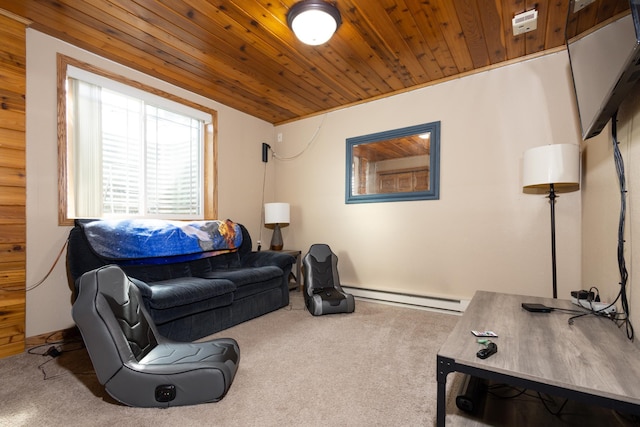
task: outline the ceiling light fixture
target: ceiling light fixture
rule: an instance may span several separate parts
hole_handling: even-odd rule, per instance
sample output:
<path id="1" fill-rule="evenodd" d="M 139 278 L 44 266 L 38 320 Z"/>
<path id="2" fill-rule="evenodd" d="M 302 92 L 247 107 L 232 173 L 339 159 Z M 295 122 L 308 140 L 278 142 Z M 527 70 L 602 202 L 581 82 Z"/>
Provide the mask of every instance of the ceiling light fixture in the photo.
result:
<path id="1" fill-rule="evenodd" d="M 304 0 L 297 3 L 291 7 L 287 15 L 287 23 L 299 40 L 304 43 L 310 45 L 320 45 L 325 43 L 330 39 L 342 22 L 340 13 L 335 5 L 321 0 Z"/>

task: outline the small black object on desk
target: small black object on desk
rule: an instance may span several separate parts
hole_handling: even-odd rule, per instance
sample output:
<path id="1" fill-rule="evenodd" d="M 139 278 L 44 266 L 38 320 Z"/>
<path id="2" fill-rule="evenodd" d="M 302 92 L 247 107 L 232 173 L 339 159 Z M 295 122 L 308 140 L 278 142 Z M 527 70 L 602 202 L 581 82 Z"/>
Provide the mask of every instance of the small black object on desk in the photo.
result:
<path id="1" fill-rule="evenodd" d="M 521 306 L 526 310 L 530 312 L 535 312 L 548 313 L 552 311 L 554 309 L 551 307 L 549 307 L 542 304 L 534 303 L 522 303 Z"/>
<path id="2" fill-rule="evenodd" d="M 482 359 L 486 359 L 487 358 L 493 354 L 497 353 L 497 345 L 492 342 L 487 345 L 487 347 L 482 349 L 477 352 L 477 357 Z"/>

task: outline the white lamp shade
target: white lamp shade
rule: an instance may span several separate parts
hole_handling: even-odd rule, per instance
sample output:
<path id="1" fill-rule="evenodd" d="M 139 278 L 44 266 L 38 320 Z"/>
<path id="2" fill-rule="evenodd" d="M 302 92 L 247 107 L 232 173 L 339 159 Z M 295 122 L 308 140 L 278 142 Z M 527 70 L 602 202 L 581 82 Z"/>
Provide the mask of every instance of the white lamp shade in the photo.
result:
<path id="1" fill-rule="evenodd" d="M 290 208 L 289 203 L 268 203 L 264 205 L 265 211 L 265 224 L 288 224 L 290 221 Z"/>
<path id="2" fill-rule="evenodd" d="M 528 188 L 545 188 L 554 183 L 554 188 L 560 187 L 571 188 L 575 188 L 579 182 L 580 177 L 579 168 L 579 146 L 574 144 L 552 144 L 533 148 L 528 150 L 524 153 L 523 166 L 523 187 Z"/>

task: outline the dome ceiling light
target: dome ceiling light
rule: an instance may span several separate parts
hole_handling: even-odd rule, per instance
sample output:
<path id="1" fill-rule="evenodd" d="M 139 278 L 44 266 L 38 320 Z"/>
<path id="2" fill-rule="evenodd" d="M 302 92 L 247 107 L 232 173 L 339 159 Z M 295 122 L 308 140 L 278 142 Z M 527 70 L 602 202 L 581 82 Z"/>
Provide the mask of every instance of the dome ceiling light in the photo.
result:
<path id="1" fill-rule="evenodd" d="M 327 42 L 335 32 L 342 22 L 340 13 L 336 6 L 321 0 L 304 0 L 297 3 L 291 7 L 287 15 L 287 22 L 289 26 L 300 41 L 306 44 L 315 46 L 323 44 Z"/>

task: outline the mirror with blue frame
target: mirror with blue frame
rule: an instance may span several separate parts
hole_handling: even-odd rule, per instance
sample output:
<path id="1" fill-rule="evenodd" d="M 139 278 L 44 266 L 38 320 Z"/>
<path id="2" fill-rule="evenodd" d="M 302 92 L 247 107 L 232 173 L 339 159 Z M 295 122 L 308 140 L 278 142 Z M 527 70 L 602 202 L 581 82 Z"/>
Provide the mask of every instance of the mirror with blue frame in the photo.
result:
<path id="1" fill-rule="evenodd" d="M 437 200 L 439 196 L 439 162 L 440 140 L 440 121 L 402 128 L 346 139 L 346 203 L 360 203 L 417 200 Z"/>

